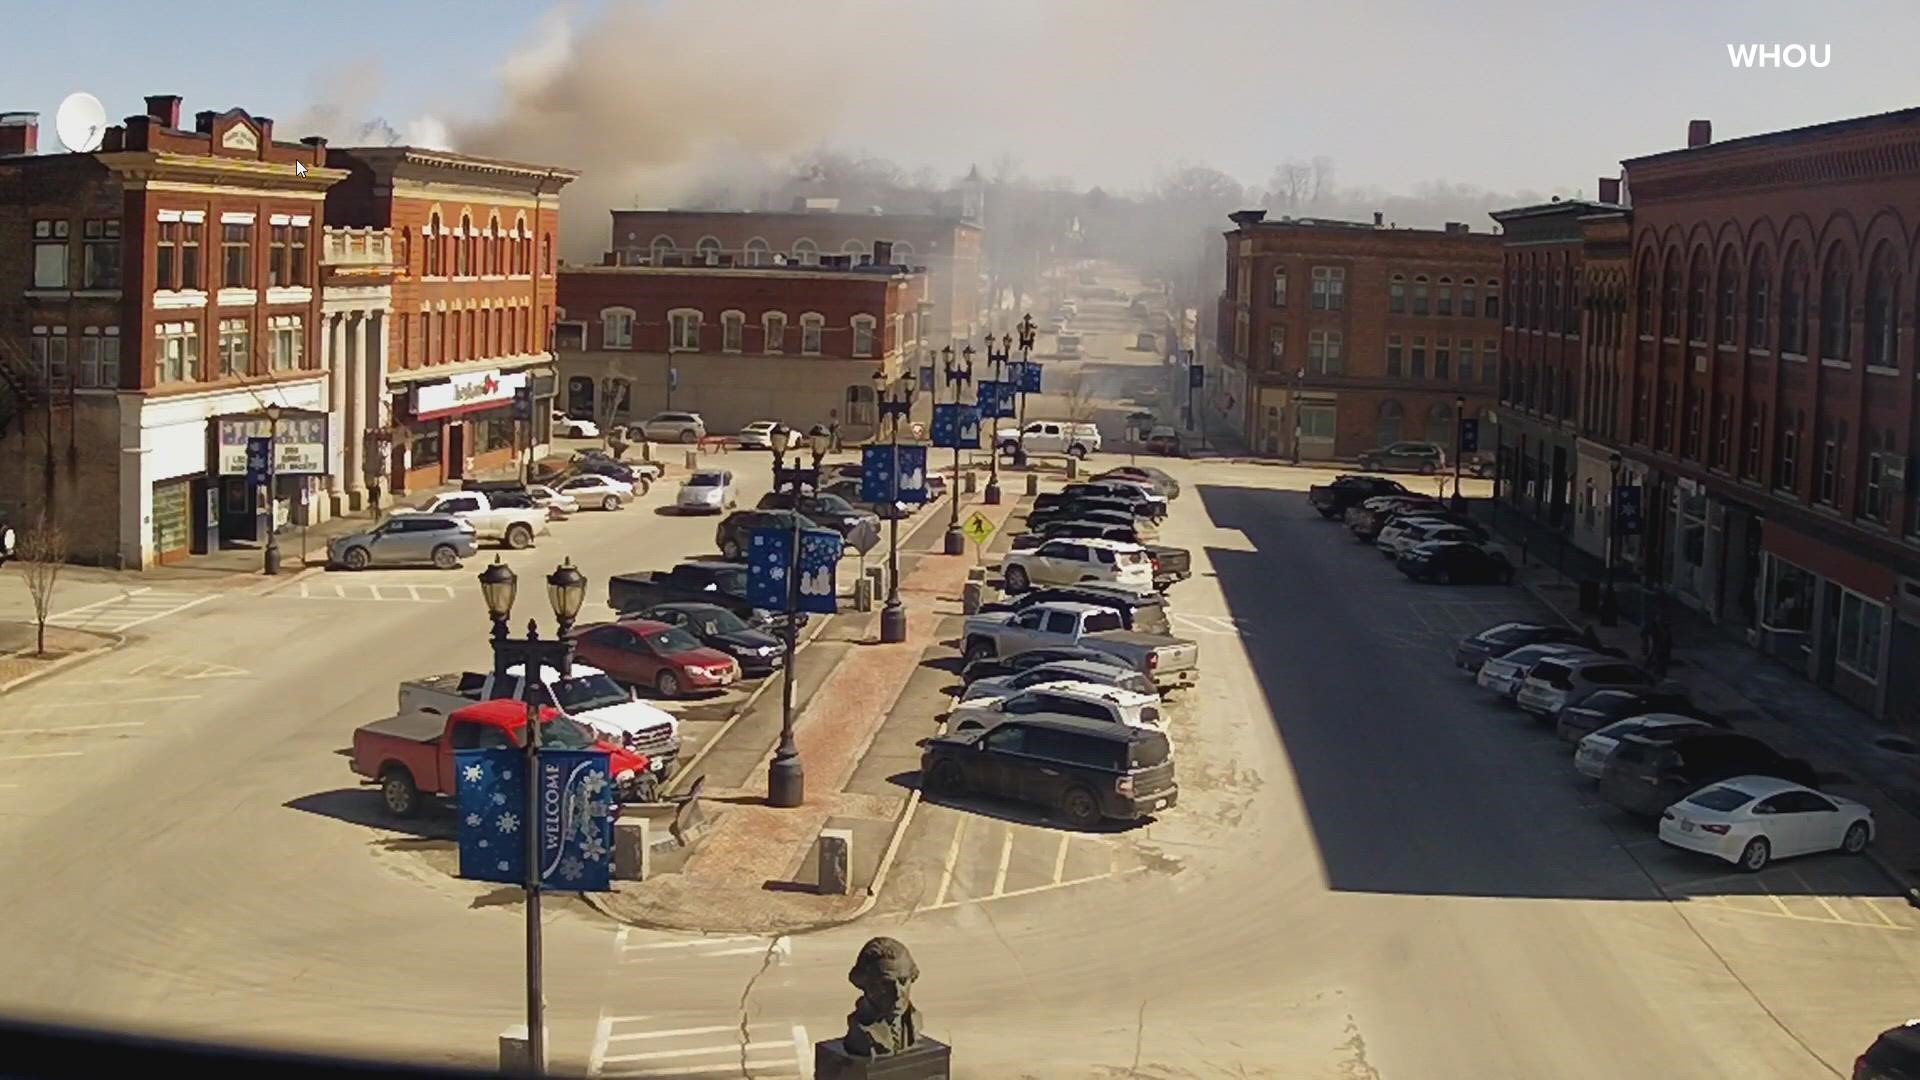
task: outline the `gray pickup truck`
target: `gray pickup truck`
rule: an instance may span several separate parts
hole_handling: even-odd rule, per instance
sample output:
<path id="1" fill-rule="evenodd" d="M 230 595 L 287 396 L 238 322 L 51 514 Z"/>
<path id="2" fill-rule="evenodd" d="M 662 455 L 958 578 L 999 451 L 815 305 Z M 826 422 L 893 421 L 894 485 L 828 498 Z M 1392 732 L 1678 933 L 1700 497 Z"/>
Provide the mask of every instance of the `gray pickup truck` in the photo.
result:
<path id="1" fill-rule="evenodd" d="M 967 617 L 964 632 L 964 654 L 969 663 L 1046 647 L 1081 646 L 1118 656 L 1150 679 L 1163 691 L 1191 686 L 1197 682 L 1199 646 L 1194 642 L 1170 636 L 1125 630 L 1122 616 L 1112 609 L 1083 603 L 1054 602 L 1035 604 L 1016 612 L 982 613 Z"/>

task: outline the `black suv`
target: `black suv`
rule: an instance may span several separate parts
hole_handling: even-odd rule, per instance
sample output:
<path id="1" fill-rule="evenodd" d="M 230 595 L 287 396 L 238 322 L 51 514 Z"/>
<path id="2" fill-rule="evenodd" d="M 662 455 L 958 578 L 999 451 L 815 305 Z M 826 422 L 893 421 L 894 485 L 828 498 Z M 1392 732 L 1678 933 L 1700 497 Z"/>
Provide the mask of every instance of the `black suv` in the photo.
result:
<path id="1" fill-rule="evenodd" d="M 1082 717 L 1042 714 L 1003 723 L 989 730 L 951 733 L 927 739 L 923 745 L 922 776 L 928 792 L 946 795 L 977 793 L 1035 805 L 1056 812 L 1075 828 L 1091 828 L 1107 818 L 1133 822 L 1176 804 L 1178 795 L 1170 744 L 1163 732 Z"/>
<path id="2" fill-rule="evenodd" d="M 1657 818 L 1667 807 L 1707 785 L 1745 775 L 1769 776 L 1817 789 L 1817 773 L 1807 761 L 1785 756 L 1753 737 L 1724 732 L 1689 732 L 1665 739 L 1651 733 L 1625 735 L 1607 759 L 1600 782 L 1600 797 L 1622 809 L 1643 817 Z"/>
<path id="3" fill-rule="evenodd" d="M 837 532 L 845 539 L 864 523 L 877 528 L 879 518 L 872 512 L 856 508 L 838 495 L 815 493 L 801 496 L 797 507 L 802 514 L 818 523 L 819 527 L 829 528 Z M 757 503 L 756 509 L 763 511 L 782 511 L 795 509 L 795 495 L 791 492 L 767 492 Z"/>
<path id="4" fill-rule="evenodd" d="M 779 528 L 791 530 L 795 527 L 794 518 L 798 518 L 798 527 L 803 530 L 827 527 L 808 516 L 781 510 L 756 510 L 736 511 L 726 516 L 716 528 L 716 545 L 724 557 L 730 560 L 742 560 L 749 545 L 751 530 L 758 528 Z"/>
<path id="5" fill-rule="evenodd" d="M 1850 1080 L 1920 1080 L 1920 1021 L 1910 1020 L 1905 1023 L 1882 1032 L 1869 1049 L 1856 1060 Z"/>
<path id="6" fill-rule="evenodd" d="M 1408 494 L 1408 489 L 1398 481 L 1381 477 L 1354 475 L 1341 475 L 1328 484 L 1311 486 L 1308 495 L 1310 504 L 1325 518 L 1338 519 L 1350 508 L 1370 498 L 1387 495 Z"/>

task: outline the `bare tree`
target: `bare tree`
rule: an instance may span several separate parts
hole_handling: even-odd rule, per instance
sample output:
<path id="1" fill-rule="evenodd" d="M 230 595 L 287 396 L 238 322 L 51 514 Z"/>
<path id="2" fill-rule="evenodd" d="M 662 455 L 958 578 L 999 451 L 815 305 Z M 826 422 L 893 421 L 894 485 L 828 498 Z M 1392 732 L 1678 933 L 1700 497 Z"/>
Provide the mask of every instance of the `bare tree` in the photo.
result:
<path id="1" fill-rule="evenodd" d="M 22 565 L 23 573 L 34 608 L 37 627 L 36 655 L 44 656 L 46 652 L 45 640 L 46 626 L 58 576 L 66 563 L 68 553 L 66 536 L 58 526 L 50 522 L 43 512 L 17 541 L 17 559 Z"/>
<path id="2" fill-rule="evenodd" d="M 630 409 L 633 380 L 619 360 L 611 362 L 608 373 L 599 380 L 594 402 L 594 420 L 601 433 L 602 442 L 617 461 L 628 447 L 623 426 L 614 423 L 623 408 Z"/>
<path id="3" fill-rule="evenodd" d="M 1063 390 L 1069 419 L 1074 422 L 1091 422 L 1095 413 L 1095 397 L 1090 379 L 1084 370 L 1079 370 L 1066 380 Z"/>

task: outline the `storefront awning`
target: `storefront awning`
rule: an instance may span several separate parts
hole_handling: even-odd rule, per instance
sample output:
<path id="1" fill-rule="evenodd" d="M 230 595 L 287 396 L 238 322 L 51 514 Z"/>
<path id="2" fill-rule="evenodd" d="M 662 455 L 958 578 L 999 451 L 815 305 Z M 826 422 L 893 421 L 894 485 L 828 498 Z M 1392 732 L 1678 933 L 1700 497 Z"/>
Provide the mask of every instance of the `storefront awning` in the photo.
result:
<path id="1" fill-rule="evenodd" d="M 1772 519 L 1762 521 L 1762 546 L 1765 551 L 1868 598 L 1882 601 L 1891 598 L 1897 590 L 1898 575 L 1890 568 L 1789 528 Z"/>

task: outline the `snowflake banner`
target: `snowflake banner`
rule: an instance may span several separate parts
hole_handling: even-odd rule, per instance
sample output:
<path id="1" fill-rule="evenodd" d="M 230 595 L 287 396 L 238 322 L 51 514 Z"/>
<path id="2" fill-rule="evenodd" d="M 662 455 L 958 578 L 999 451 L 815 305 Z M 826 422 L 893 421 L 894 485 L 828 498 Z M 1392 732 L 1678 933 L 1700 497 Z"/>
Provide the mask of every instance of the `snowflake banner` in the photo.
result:
<path id="1" fill-rule="evenodd" d="M 962 448 L 973 449 L 979 446 L 979 427 L 980 411 L 976 405 L 951 404 L 935 405 L 932 430 L 932 442 L 935 447 L 953 449 Z"/>
<path id="2" fill-rule="evenodd" d="M 896 464 L 899 480 L 898 501 L 910 504 L 921 504 L 927 502 L 929 495 L 927 481 L 928 464 L 926 446 L 898 446 Z"/>
<path id="3" fill-rule="evenodd" d="M 912 504 L 924 503 L 927 499 L 926 472 L 926 448 L 922 446 L 895 446 L 882 444 L 863 447 L 861 499 L 873 503 L 898 502 Z M 899 486 L 895 487 L 896 460 Z"/>
<path id="4" fill-rule="evenodd" d="M 981 380 L 976 384 L 977 408 L 981 418 L 1014 417 L 1015 387 L 1013 383 L 992 380 Z"/>
<path id="5" fill-rule="evenodd" d="M 752 528 L 749 541 L 747 600 L 756 608 L 772 612 L 787 611 L 790 581 L 789 574 L 796 562 L 793 556 L 793 532 L 787 528 Z M 835 572 L 846 541 L 837 531 L 806 528 L 801 533 L 796 611 L 829 614 L 837 613 L 837 587 Z"/>
<path id="6" fill-rule="evenodd" d="M 811 613 L 832 614 L 837 612 L 837 584 L 835 572 L 844 548 L 844 540 L 841 535 L 830 530 L 811 529 L 803 531 L 799 562 L 798 610 Z"/>
<path id="7" fill-rule="evenodd" d="M 779 527 L 764 527 L 750 530 L 747 558 L 748 563 L 747 600 L 755 608 L 771 612 L 783 612 L 787 610 L 789 587 L 788 575 L 792 564 L 792 530 Z"/>
<path id="8" fill-rule="evenodd" d="M 616 795 L 610 773 L 609 755 L 602 751 L 552 749 L 539 752 L 540 814 L 533 824 L 540 844 L 540 877 L 543 888 L 559 891 L 608 891 L 611 886 Z M 524 886 L 527 848 L 527 784 L 525 751 L 511 748 L 456 751 L 459 874 L 460 878 Z"/>
<path id="9" fill-rule="evenodd" d="M 1017 369 L 1015 380 L 1021 393 L 1041 393 L 1042 381 L 1042 371 L 1043 365 L 1037 362 L 1028 361 L 1018 363 L 1014 365 Z"/>

